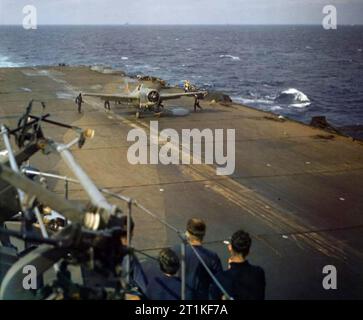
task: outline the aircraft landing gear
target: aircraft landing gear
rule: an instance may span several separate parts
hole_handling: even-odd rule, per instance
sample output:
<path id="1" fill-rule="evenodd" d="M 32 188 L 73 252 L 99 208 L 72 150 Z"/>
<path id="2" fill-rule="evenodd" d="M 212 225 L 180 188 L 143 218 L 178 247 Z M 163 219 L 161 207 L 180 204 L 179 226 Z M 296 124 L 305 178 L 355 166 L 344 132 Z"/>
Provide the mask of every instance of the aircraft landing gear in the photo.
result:
<path id="1" fill-rule="evenodd" d="M 156 112 L 157 113 L 161 112 L 162 109 L 163 111 L 164 107 L 160 102 L 156 107 L 155 113 Z"/>
<path id="2" fill-rule="evenodd" d="M 141 117 L 140 111 L 137 111 L 135 115 L 137 120 L 138 119 Z"/>
<path id="3" fill-rule="evenodd" d="M 154 110 L 154 114 L 155 116 L 160 117 L 162 114 L 164 107 L 161 103 L 159 103 Z"/>

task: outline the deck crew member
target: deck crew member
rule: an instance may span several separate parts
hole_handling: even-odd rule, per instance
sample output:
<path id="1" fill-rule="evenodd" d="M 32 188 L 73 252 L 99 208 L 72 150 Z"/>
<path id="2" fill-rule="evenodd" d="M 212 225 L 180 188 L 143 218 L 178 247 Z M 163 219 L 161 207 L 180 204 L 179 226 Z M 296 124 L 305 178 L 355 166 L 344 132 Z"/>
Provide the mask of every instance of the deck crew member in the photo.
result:
<path id="1" fill-rule="evenodd" d="M 202 107 L 200 105 L 200 97 L 197 95 L 193 96 L 195 97 L 194 107 L 194 111 L 195 113 L 198 107 L 201 111 L 202 109 Z"/>
<path id="2" fill-rule="evenodd" d="M 229 269 L 218 274 L 217 277 L 223 287 L 232 298 L 236 300 L 264 300 L 265 296 L 265 288 L 266 284 L 265 279 L 265 273 L 262 267 L 251 265 L 246 258 L 249 253 L 251 244 L 251 239 L 248 233 L 242 230 L 239 230 L 233 234 L 229 246 L 228 244 L 228 249 L 231 255 L 228 262 L 229 264 Z M 210 290 L 210 298 L 217 300 L 224 299 L 225 298 L 219 288 L 214 284 L 212 284 Z"/>
<path id="3" fill-rule="evenodd" d="M 181 300 L 181 281 L 177 274 L 179 270 L 180 266 L 180 262 L 178 256 L 173 250 L 169 249 L 164 249 L 160 251 L 158 259 L 159 263 L 160 270 L 152 277 L 149 280 L 146 293 L 148 299 L 153 300 Z"/>
<path id="4" fill-rule="evenodd" d="M 186 231 L 186 236 L 188 243 L 185 250 L 186 272 L 186 283 L 190 290 L 191 296 L 187 299 L 198 300 L 207 300 L 209 296 L 209 288 L 212 282 L 212 279 L 195 254 L 191 246 L 196 250 L 213 274 L 215 275 L 223 271 L 221 261 L 216 253 L 204 247 L 203 246 L 203 242 L 206 232 L 206 225 L 204 221 L 196 218 L 192 218 L 187 222 Z M 180 246 L 176 246 L 175 249 L 180 258 Z"/>
<path id="5" fill-rule="evenodd" d="M 82 112 L 82 108 L 83 98 L 81 93 L 76 97 L 75 102 L 77 104 L 78 108 L 78 113 L 81 113 Z"/>
<path id="6" fill-rule="evenodd" d="M 184 83 L 184 92 L 186 93 L 190 91 L 191 87 L 191 85 L 189 81 L 187 80 L 185 80 Z"/>
<path id="7" fill-rule="evenodd" d="M 107 110 L 111 110 L 110 105 L 110 103 L 107 99 L 104 103 L 104 108 Z"/>

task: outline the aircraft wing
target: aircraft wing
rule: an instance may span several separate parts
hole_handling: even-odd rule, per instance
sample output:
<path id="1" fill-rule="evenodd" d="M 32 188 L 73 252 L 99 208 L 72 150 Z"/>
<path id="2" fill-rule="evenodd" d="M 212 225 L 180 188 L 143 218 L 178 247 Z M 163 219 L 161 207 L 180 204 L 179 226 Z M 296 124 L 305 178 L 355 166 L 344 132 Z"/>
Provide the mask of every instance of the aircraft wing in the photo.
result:
<path id="1" fill-rule="evenodd" d="M 108 101 L 113 101 L 128 102 L 132 102 L 138 99 L 138 98 L 139 97 L 126 94 L 113 94 L 95 93 L 82 93 L 83 96 L 97 97 L 103 100 Z"/>
<path id="2" fill-rule="evenodd" d="M 199 92 L 195 92 L 171 93 L 162 93 L 160 96 L 161 101 L 165 100 L 169 100 L 181 98 L 181 97 L 186 96 L 194 97 L 195 95 L 199 96 L 203 96 L 207 94 L 207 92 L 205 91 L 197 91 Z"/>

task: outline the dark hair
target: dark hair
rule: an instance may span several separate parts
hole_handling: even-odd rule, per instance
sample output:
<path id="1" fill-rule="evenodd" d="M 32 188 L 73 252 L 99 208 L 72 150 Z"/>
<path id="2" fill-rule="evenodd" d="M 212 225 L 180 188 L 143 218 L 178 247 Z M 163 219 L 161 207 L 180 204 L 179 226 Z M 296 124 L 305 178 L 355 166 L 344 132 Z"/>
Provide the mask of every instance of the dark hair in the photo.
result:
<path id="1" fill-rule="evenodd" d="M 172 250 L 167 248 L 160 251 L 158 261 L 159 259 L 159 262 L 160 268 L 162 272 L 171 275 L 175 275 L 178 271 L 180 267 L 180 264 L 179 259 L 176 253 Z"/>
<path id="2" fill-rule="evenodd" d="M 108 222 L 107 227 L 110 228 L 120 228 L 120 236 L 125 237 L 127 234 L 127 216 L 125 215 L 120 216 L 122 217 L 112 216 L 111 216 Z M 134 229 L 135 225 L 134 221 L 133 220 L 131 216 L 130 218 L 130 232 L 132 233 Z"/>
<path id="3" fill-rule="evenodd" d="M 250 235 L 246 232 L 242 230 L 239 230 L 233 234 L 231 240 L 231 244 L 233 251 L 239 254 L 242 254 L 244 258 L 245 257 L 249 254 L 250 249 L 252 240 L 251 241 Z"/>
<path id="4" fill-rule="evenodd" d="M 203 240 L 204 237 L 206 232 L 206 226 L 205 222 L 201 219 L 195 218 L 191 218 L 193 219 L 188 220 L 187 225 L 187 231 L 193 236 L 194 236 L 200 240 Z"/>

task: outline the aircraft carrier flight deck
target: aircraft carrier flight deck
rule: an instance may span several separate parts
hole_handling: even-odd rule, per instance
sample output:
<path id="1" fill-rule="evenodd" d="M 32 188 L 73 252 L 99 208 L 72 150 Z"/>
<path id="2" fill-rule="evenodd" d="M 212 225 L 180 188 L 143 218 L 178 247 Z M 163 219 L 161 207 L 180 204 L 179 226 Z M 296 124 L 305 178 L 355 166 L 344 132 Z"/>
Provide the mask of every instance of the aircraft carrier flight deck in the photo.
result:
<path id="1" fill-rule="evenodd" d="M 120 92 L 125 85 L 125 76 L 117 72 L 99 72 L 88 67 L 59 67 L 14 68 L 0 69 L 0 119 L 6 126 L 15 126 L 18 119 L 31 99 L 43 101 L 52 119 L 79 127 L 94 129 L 94 138 L 87 141 L 83 148 L 72 150 L 74 157 L 98 186 L 135 199 L 167 221 L 181 229 L 189 218 L 197 216 L 207 221 L 206 246 L 218 252 L 222 261 L 226 261 L 228 254 L 224 241 L 239 227 L 249 231 L 254 241 L 249 258 L 254 263 L 264 266 L 268 282 L 266 299 L 329 299 L 362 298 L 363 268 L 363 143 L 352 138 L 317 128 L 238 104 L 222 102 L 208 96 L 200 102 L 202 110 L 193 111 L 193 97 L 183 97 L 177 100 L 169 100 L 164 103 L 165 112 L 157 115 L 145 113 L 137 120 L 133 106 L 127 107 L 111 102 L 109 111 L 105 110 L 103 101 L 94 97 L 83 97 L 82 113 L 78 113 L 75 99 L 80 92 Z M 171 128 L 180 133 L 185 128 L 235 129 L 236 163 L 233 175 L 217 175 L 215 166 L 207 164 L 153 165 L 130 165 L 126 153 L 132 143 L 126 140 L 130 129 L 143 129 L 149 136 L 150 121 L 158 121 L 159 130 Z M 156 220 L 135 210 L 133 214 L 136 226 L 133 240 L 135 247 L 152 255 L 159 249 L 177 244 L 177 235 L 163 226 Z M 30 160 L 30 165 L 46 172 L 73 177 L 71 173 L 57 155 L 37 155 Z M 324 290 L 321 284 L 323 276 L 322 270 L 325 265 L 335 265 L 339 273 L 339 290 Z M 51 131 L 52 137 L 60 141 L 71 141 L 73 132 L 44 123 L 44 131 Z M 69 183 L 69 199 L 85 199 L 85 194 L 80 185 Z M 64 195 L 64 182 L 51 181 L 49 187 L 60 195 Z M 184 116 L 176 116 L 170 110 L 188 110 Z M 166 88 L 163 92 L 181 92 L 176 88 Z M 145 85 L 154 85 L 146 80 Z M 137 80 L 131 79 L 130 86 Z"/>

